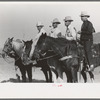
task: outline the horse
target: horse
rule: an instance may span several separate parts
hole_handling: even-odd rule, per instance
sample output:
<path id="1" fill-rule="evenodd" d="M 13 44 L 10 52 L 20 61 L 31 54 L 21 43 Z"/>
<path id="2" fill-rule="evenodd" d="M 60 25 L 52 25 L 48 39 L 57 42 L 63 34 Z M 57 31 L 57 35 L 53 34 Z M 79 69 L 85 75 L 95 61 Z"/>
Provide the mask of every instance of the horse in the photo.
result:
<path id="1" fill-rule="evenodd" d="M 88 72 L 90 76 L 92 83 L 94 79 L 94 75 L 92 71 L 87 71 L 87 66 L 88 64 L 86 59 L 84 55 L 84 52 L 82 51 L 84 51 L 82 46 L 80 46 L 79 49 L 79 51 L 82 55 L 83 60 L 81 58 L 81 61 L 83 61 L 83 65 L 81 72 L 82 75 L 85 83 L 87 82 L 87 77 L 86 73 Z M 92 48 L 92 55 L 93 59 L 94 69 L 99 66 L 100 66 L 100 43 L 95 44 L 97 43 L 95 43 L 93 44 L 91 50 Z"/>
<path id="2" fill-rule="evenodd" d="M 34 61 L 35 59 L 37 62 L 37 64 L 33 65 L 38 68 L 39 67 L 41 67 L 41 69 L 43 72 L 45 76 L 46 80 L 46 82 L 52 82 L 52 74 L 49 66 L 46 60 L 47 59 L 42 59 L 43 58 L 41 54 L 40 56 L 41 56 L 41 60 L 37 60 L 36 59 L 33 55 L 31 60 Z M 24 42 L 26 41 L 23 42 L 26 44 L 25 52 L 26 54 L 26 57 L 29 57 L 31 49 L 32 49 L 32 45 L 33 41 L 31 40 L 29 41 Z"/>
<path id="3" fill-rule="evenodd" d="M 38 51 L 39 54 L 43 54 L 47 52 L 49 50 L 53 50 L 55 54 L 59 54 L 58 55 L 57 59 L 61 61 L 58 62 L 60 62 L 64 65 L 61 67 L 63 67 L 65 74 L 66 72 L 67 78 L 67 82 L 78 82 L 77 76 L 77 72 L 79 68 L 78 63 L 78 53 L 76 41 L 72 40 L 74 41 L 70 41 L 64 38 L 53 38 L 49 36 L 45 35 L 47 34 L 42 34 L 39 39 L 35 47 L 34 53 L 35 55 Z M 60 70 L 58 71 L 57 71 L 58 73 L 58 77 L 59 75 Z M 66 57 L 67 57 L 67 59 L 63 59 Z M 39 56 L 36 57 L 39 58 Z"/>
<path id="4" fill-rule="evenodd" d="M 44 74 L 47 74 L 47 70 L 46 72 L 47 69 L 49 73 L 49 79 L 51 83 L 52 81 L 58 83 L 56 82 L 60 82 L 64 81 L 60 79 L 61 76 L 62 79 L 63 75 L 62 77 L 62 72 L 63 72 L 61 67 L 62 65 L 62 63 L 58 62 L 60 61 L 56 59 L 57 56 L 53 51 L 49 50 L 44 56 L 39 54 L 40 53 L 34 53 L 36 54 L 32 56 L 32 60 L 36 59 L 35 57 L 36 55 L 41 57 L 39 58 L 41 59 L 37 59 L 37 63 L 35 66 L 37 67 L 40 66 L 42 67 L 42 72 L 43 70 Z M 28 50 L 25 50 L 26 52 L 30 50 L 31 49 L 31 45 L 30 47 L 31 44 L 32 46 L 31 41 L 27 41 L 27 45 L 30 46 L 25 48 Z M 59 74 L 61 72 L 60 76 L 59 78 L 57 72 L 56 70 L 60 70 Z M 46 76 L 48 75 L 45 75 L 46 79 L 48 80 Z M 27 52 L 28 56 L 29 56 L 29 55 Z M 52 65 L 52 69 L 51 67 Z M 52 74 L 51 72 L 52 70 Z"/>
<path id="5" fill-rule="evenodd" d="M 11 38 L 8 38 L 5 43 L 4 46 L 3 50 L 2 51 L 2 57 L 5 58 L 6 56 L 7 55 L 15 59 L 15 65 L 18 66 L 21 72 L 22 76 L 22 81 L 25 82 L 26 82 L 26 71 L 27 73 L 29 78 L 29 82 L 32 82 L 32 67 L 33 65 L 32 64 L 26 65 L 23 64 L 21 57 L 23 54 L 23 49 L 25 53 L 26 52 L 27 55 L 29 55 L 31 49 L 27 49 L 27 48 L 31 48 L 31 45 L 29 45 L 29 43 L 28 42 L 30 42 L 30 44 L 31 44 L 32 44 L 32 40 L 30 41 L 28 41 L 24 42 L 26 41 L 22 41 L 18 39 L 15 41 L 14 42 L 13 38 L 9 39 Z M 45 73 L 46 81 L 47 82 L 49 82 L 49 81 L 48 77 L 46 73 L 47 69 L 44 70 L 43 68 L 44 75 Z M 45 69 L 47 65 L 45 62 Z M 41 65 L 40 62 L 37 64 Z M 51 83 L 52 80 L 50 80 Z"/>
<path id="6" fill-rule="evenodd" d="M 88 66 L 86 65 L 88 65 L 85 55 L 84 50 L 82 45 L 78 44 L 78 49 L 79 59 L 80 71 L 82 76 L 84 80 L 84 83 L 88 82 L 87 81 L 87 74 L 85 73 L 89 73 L 91 81 L 93 82 L 94 78 L 94 73 L 93 75 L 92 71 L 88 71 Z"/>
<path id="7" fill-rule="evenodd" d="M 12 44 L 14 43 L 12 42 L 20 44 L 21 46 L 20 50 L 21 49 L 22 49 L 24 45 L 24 43 L 23 42 L 18 40 L 14 41 L 13 42 L 13 38 L 9 39 L 11 38 L 8 38 L 5 43 L 2 51 L 2 57 L 5 59 L 6 56 L 10 56 L 10 57 L 15 59 L 15 66 L 19 66 L 18 67 L 20 70 L 22 77 L 22 82 L 26 82 L 26 72 L 28 74 L 28 78 L 29 82 L 32 82 L 32 65 L 31 64 L 29 65 L 24 65 L 22 62 L 20 55 L 17 54 L 18 50 L 17 53 L 14 47 L 16 47 Z"/>

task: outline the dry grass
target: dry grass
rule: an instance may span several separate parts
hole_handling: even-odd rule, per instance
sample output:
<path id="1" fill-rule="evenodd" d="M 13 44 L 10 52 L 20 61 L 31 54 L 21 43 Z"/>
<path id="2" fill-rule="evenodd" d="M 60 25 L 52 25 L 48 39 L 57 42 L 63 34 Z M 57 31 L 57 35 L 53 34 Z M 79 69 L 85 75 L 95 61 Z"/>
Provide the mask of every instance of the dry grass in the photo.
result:
<path id="1" fill-rule="evenodd" d="M 15 66 L 14 68 L 14 63 L 10 63 L 10 64 L 6 62 L 3 58 L 0 58 L 0 82 L 3 83 L 9 82 L 14 83 L 18 83 L 18 81 L 16 77 Z M 36 68 L 34 69 L 33 67 L 32 72 L 33 72 L 32 77 L 33 81 L 31 82 L 36 83 L 45 83 L 45 78 L 43 72 L 39 69 L 41 68 Z M 95 83 L 99 83 L 100 81 L 100 67 L 96 67 L 98 68 L 95 68 L 94 73 L 93 71 L 95 78 Z M 88 83 L 91 83 L 91 81 L 87 72 L 88 79 Z M 66 82 L 67 79 L 66 78 L 65 74 L 63 74 L 64 76 L 64 81 Z M 78 81 L 81 83 L 83 83 L 83 79 L 81 76 L 81 80 Z M 20 76 L 20 71 L 18 71 L 17 72 Z"/>

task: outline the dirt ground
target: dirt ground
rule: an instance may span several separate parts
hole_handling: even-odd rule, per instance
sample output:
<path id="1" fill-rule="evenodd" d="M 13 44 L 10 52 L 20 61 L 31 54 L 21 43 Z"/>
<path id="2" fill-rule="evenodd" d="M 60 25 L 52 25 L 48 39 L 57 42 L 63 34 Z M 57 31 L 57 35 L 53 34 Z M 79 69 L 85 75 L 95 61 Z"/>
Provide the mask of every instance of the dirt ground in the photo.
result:
<path id="1" fill-rule="evenodd" d="M 13 61 L 12 63 L 8 63 L 2 58 L 0 58 L 0 83 L 6 83 L 10 82 L 13 83 L 18 83 L 18 81 L 16 77 L 16 74 L 14 65 Z M 33 71 L 32 76 L 32 83 L 45 83 L 45 78 L 43 72 L 39 69 L 41 68 L 32 68 L 32 73 Z M 94 72 L 94 76 L 95 78 L 94 83 L 99 83 L 100 81 L 100 66 L 96 68 L 95 67 L 93 74 Z M 88 80 L 87 84 L 88 83 L 91 83 L 91 81 L 87 72 Z M 63 74 L 64 80 L 63 78 L 64 82 L 66 82 L 67 79 L 66 78 L 65 74 Z M 81 79 L 79 79 L 79 83 L 83 83 L 83 79 L 81 75 Z M 17 72 L 20 76 L 20 72 L 18 71 Z M 79 78 L 79 75 L 78 76 Z"/>

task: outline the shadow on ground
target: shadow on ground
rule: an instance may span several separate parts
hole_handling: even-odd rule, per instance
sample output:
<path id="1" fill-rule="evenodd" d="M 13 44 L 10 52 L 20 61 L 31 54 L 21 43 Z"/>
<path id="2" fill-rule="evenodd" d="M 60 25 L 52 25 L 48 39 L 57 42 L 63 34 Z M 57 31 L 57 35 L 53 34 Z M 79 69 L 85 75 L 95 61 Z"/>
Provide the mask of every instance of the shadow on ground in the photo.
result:
<path id="1" fill-rule="evenodd" d="M 28 79 L 27 82 L 22 82 L 22 80 L 19 81 L 18 79 L 10 78 L 8 80 L 4 80 L 0 82 L 3 83 L 46 83 L 46 81 L 42 80 L 32 79 L 32 82 L 28 82 Z"/>

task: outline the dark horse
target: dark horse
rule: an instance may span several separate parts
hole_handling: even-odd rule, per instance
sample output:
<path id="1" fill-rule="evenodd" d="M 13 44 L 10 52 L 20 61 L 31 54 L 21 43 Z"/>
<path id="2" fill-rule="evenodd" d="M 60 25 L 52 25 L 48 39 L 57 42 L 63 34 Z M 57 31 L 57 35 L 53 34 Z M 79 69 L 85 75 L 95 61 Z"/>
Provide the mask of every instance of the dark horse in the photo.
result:
<path id="1" fill-rule="evenodd" d="M 43 58 L 41 54 L 40 57 L 41 55 L 41 59 L 40 60 L 37 60 L 37 64 L 33 65 L 38 68 L 39 67 L 41 67 L 41 69 L 43 72 L 45 76 L 46 80 L 46 82 L 52 82 L 52 74 L 49 66 L 46 59 L 42 59 Z M 30 52 L 32 48 L 32 45 L 33 41 L 31 39 L 30 41 L 26 41 L 26 43 L 24 40 L 24 42 L 26 46 L 25 50 L 26 56 L 27 57 L 29 57 Z M 32 56 L 32 61 L 36 60 L 37 59 L 33 56 L 35 55 Z"/>
<path id="2" fill-rule="evenodd" d="M 49 50 L 53 50 L 55 54 L 58 54 L 58 61 L 59 59 L 62 60 L 58 62 L 60 62 L 64 65 L 62 66 L 67 76 L 67 82 L 78 82 L 77 76 L 77 72 L 79 68 L 78 63 L 79 65 L 78 60 L 78 51 L 76 41 L 69 41 L 63 38 L 55 38 L 57 39 L 47 36 L 46 34 L 42 34 L 39 39 L 36 46 L 35 47 L 34 53 L 35 55 L 38 51 L 39 54 L 42 54 L 48 51 Z M 58 77 L 59 75 L 59 70 L 58 72 Z M 39 58 L 38 55 L 37 58 Z M 65 58 L 67 59 L 64 59 Z"/>
<path id="3" fill-rule="evenodd" d="M 29 80 L 29 82 L 32 82 L 32 67 L 33 65 L 32 64 L 26 65 L 23 64 L 21 58 L 23 51 L 24 46 L 25 48 L 24 50 L 28 56 L 29 54 L 31 49 L 32 41 L 31 39 L 31 41 L 27 41 L 25 42 L 26 41 L 22 42 L 24 41 L 18 40 L 14 41 L 12 37 L 11 39 L 9 38 L 8 38 L 4 45 L 4 47 L 2 51 L 2 55 L 4 59 L 6 56 L 7 55 L 15 59 L 15 65 L 18 66 L 21 72 L 22 76 L 22 81 L 25 82 L 26 82 L 26 72 L 27 72 Z M 40 64 L 42 63 L 40 62 L 37 63 L 39 64 L 35 65 L 41 67 L 41 65 L 45 64 L 44 65 L 44 67 L 42 66 L 42 70 L 45 75 L 46 79 L 47 82 L 51 82 L 52 80 L 52 78 L 50 78 L 50 81 L 48 78 L 47 73 L 49 65 L 48 67 L 47 63 Z M 51 75 L 51 74 L 49 71 L 50 77 Z M 19 50 L 16 49 L 20 48 L 19 49 Z"/>
<path id="4" fill-rule="evenodd" d="M 93 44 L 92 48 L 92 52 L 93 60 L 94 68 L 98 67 L 99 65 L 100 67 L 100 43 L 96 43 L 98 44 Z M 79 47 L 79 52 L 81 52 L 83 60 L 83 67 L 81 71 L 82 77 L 83 75 L 84 82 L 87 82 L 87 74 L 86 76 L 87 70 L 86 72 L 87 68 L 87 62 L 85 56 L 84 58 L 84 54 L 83 50 L 84 52 L 83 47 Z M 92 71 L 88 71 L 88 72 L 89 73 L 92 83 L 94 79 L 94 75 Z"/>

